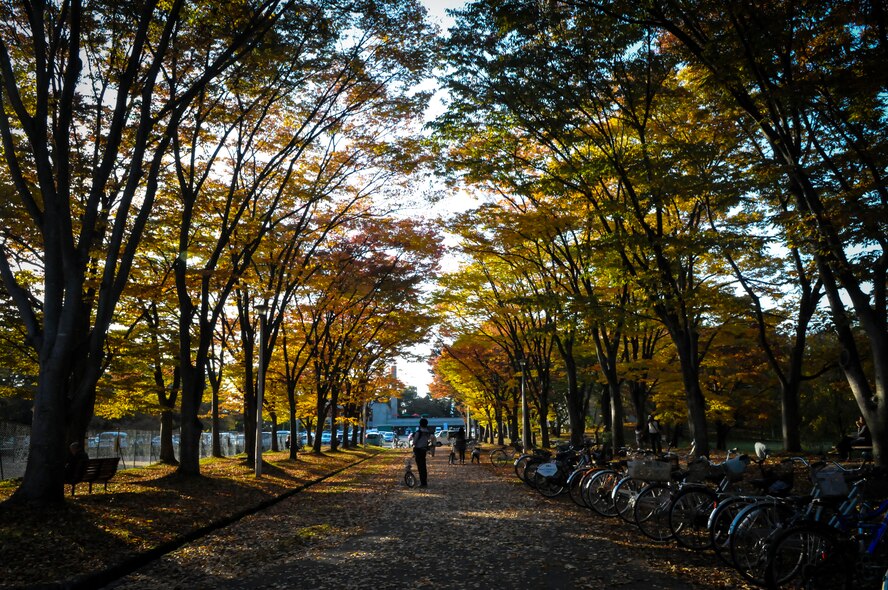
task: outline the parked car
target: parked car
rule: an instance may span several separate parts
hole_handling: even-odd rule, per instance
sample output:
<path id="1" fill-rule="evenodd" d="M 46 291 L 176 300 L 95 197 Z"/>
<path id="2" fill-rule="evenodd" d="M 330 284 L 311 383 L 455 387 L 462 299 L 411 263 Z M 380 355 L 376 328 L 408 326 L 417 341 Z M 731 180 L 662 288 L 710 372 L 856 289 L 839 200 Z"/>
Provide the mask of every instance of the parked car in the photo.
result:
<path id="1" fill-rule="evenodd" d="M 0 438 L 0 452 L 11 454 L 16 447 L 16 442 L 15 437 L 11 436 Z"/>
<path id="2" fill-rule="evenodd" d="M 234 455 L 245 452 L 245 437 L 244 433 L 235 431 L 228 432 L 230 444 L 232 445 Z"/>
<path id="3" fill-rule="evenodd" d="M 365 444 L 373 445 L 378 446 L 382 446 L 384 442 L 384 438 L 382 434 L 377 432 L 375 433 L 367 433 L 365 436 Z"/>
<path id="4" fill-rule="evenodd" d="M 389 443 L 393 442 L 394 438 L 394 433 L 390 431 L 383 431 L 382 434 L 384 441 L 384 442 Z"/>
<path id="5" fill-rule="evenodd" d="M 442 431 L 437 434 L 437 441 L 441 443 L 442 446 L 450 446 L 458 431 L 458 429 L 452 429 L 445 431 Z"/>
<path id="6" fill-rule="evenodd" d="M 160 442 L 161 438 L 158 434 L 158 436 L 154 436 L 151 440 L 151 444 L 152 448 L 156 451 L 160 446 Z M 180 440 L 180 434 L 172 434 L 172 442 L 174 447 L 178 447 Z"/>
<path id="7" fill-rule="evenodd" d="M 128 435 L 126 432 L 101 432 L 96 437 L 96 446 L 100 449 L 111 449 L 113 450 L 124 449 L 128 447 L 128 443 L 127 439 Z"/>

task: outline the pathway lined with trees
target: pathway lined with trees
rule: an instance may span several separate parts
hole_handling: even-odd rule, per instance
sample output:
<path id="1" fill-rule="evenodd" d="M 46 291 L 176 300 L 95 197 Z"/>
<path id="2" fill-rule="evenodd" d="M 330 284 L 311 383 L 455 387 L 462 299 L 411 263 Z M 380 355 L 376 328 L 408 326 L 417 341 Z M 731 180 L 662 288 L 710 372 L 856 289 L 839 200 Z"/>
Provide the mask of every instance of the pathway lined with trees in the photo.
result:
<path id="1" fill-rule="evenodd" d="M 69 443 L 82 443 L 92 420 L 142 415 L 161 422 L 160 458 L 184 477 L 198 477 L 200 437 L 211 429 L 215 450 L 224 417 L 246 433 L 246 461 L 262 468 L 252 440 L 261 422 L 304 422 L 315 433 L 312 452 L 320 453 L 325 425 L 344 430 L 343 445 L 355 444 L 368 403 L 404 391 L 390 367 L 414 345 L 435 338 L 433 395 L 447 398 L 502 442 L 531 421 L 542 445 L 562 430 L 578 445 L 590 428 L 620 447 L 628 420 L 640 428 L 650 412 L 674 432 L 685 429 L 701 454 L 725 445 L 732 429 L 779 430 L 785 450 L 798 451 L 805 435 L 837 439 L 861 414 L 870 428 L 876 463 L 888 466 L 888 151 L 886 145 L 888 21 L 880 2 L 774 2 L 760 5 L 704 0 L 682 2 L 475 0 L 457 12 L 448 36 L 431 25 L 419 0 L 374 0 L 332 3 L 316 0 L 16 2 L 0 8 L 0 122 L 3 237 L 0 241 L 2 396 L 20 399 L 15 415 L 30 421 L 27 470 L 12 500 L 37 507 L 64 503 L 63 468 Z M 396 208 L 422 200 L 430 172 L 479 197 L 481 205 L 447 220 L 405 219 Z M 445 112 L 425 132 L 421 127 L 436 71 L 449 96 Z M 446 235 L 455 237 L 461 265 L 443 277 L 439 267 Z"/>
<path id="2" fill-rule="evenodd" d="M 519 483 L 513 473 L 497 474 L 487 465 L 449 465 L 444 450 L 429 460 L 429 488 L 406 488 L 401 481 L 404 453 L 388 452 L 312 487 L 275 506 L 184 547 L 108 587 L 133 590 L 163 587 L 187 587 L 194 590 L 216 588 L 373 588 L 399 590 L 406 588 L 611 588 L 671 590 L 745 587 L 740 578 L 718 564 L 713 555 L 702 555 L 648 542 L 638 531 L 580 510 L 566 498 L 549 500 Z"/>

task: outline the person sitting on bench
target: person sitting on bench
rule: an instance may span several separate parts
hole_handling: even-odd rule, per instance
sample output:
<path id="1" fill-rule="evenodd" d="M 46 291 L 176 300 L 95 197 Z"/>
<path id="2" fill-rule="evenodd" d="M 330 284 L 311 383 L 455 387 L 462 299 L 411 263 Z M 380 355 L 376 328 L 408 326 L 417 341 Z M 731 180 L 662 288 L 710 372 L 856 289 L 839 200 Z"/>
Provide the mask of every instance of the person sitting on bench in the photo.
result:
<path id="1" fill-rule="evenodd" d="M 64 470 L 65 482 L 69 482 L 73 480 L 89 460 L 88 454 L 82 448 L 79 442 L 73 442 L 69 447 L 69 453 L 67 457 Z"/>
<path id="2" fill-rule="evenodd" d="M 850 458 L 851 451 L 853 447 L 866 446 L 872 446 L 871 434 L 862 416 L 857 419 L 856 424 L 858 430 L 855 436 L 844 436 L 836 445 L 836 449 L 839 455 L 839 459 L 846 461 Z"/>

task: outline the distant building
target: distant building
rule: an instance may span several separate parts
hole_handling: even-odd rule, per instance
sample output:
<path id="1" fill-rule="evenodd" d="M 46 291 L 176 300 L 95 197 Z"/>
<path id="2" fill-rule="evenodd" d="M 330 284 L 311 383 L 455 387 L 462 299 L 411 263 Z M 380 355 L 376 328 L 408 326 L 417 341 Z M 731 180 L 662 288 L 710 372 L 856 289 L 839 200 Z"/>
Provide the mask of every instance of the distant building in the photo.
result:
<path id="1" fill-rule="evenodd" d="M 368 429 L 376 429 L 382 431 L 391 431 L 399 433 L 412 432 L 417 428 L 421 416 L 412 416 L 402 415 L 398 413 L 399 398 L 391 397 L 388 403 L 372 402 L 370 407 L 371 415 L 367 425 Z M 434 429 L 458 428 L 465 425 L 462 417 L 428 417 L 429 426 Z"/>

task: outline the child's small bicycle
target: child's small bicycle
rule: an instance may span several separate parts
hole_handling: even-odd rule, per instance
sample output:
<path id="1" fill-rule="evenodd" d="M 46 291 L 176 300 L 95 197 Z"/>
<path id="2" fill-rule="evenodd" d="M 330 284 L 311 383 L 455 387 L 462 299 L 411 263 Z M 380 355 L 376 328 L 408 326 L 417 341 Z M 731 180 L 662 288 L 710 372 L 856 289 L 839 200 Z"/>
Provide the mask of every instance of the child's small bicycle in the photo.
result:
<path id="1" fill-rule="evenodd" d="M 405 467 L 404 482 L 407 487 L 411 488 L 415 487 L 416 483 L 416 477 L 412 470 L 412 459 L 409 458 L 405 460 Z"/>

